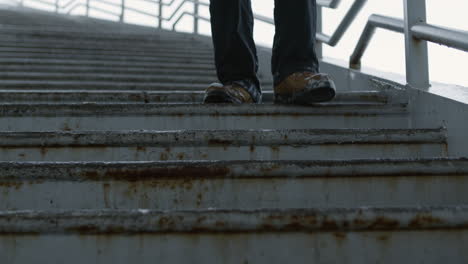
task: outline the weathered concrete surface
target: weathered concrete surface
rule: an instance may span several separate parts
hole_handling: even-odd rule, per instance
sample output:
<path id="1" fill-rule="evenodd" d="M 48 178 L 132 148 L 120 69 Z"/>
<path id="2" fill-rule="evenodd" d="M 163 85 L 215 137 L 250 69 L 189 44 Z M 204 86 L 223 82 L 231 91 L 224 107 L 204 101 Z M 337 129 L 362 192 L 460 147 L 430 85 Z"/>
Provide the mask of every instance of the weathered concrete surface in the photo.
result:
<path id="1" fill-rule="evenodd" d="M 353 129 L 331 130 L 260 130 L 214 130 L 152 131 L 143 131 L 63 132 L 0 132 L 0 161 L 106 161 L 181 160 L 295 160 L 299 158 L 307 160 L 354 159 L 372 158 L 377 156 L 381 158 L 392 158 L 397 156 L 401 158 L 425 157 L 427 158 L 447 156 L 448 149 L 445 140 L 445 131 L 441 129 L 411 130 L 367 130 Z"/>
<path id="2" fill-rule="evenodd" d="M 271 129 L 338 128 L 407 128 L 409 124 L 405 105 L 388 106 L 363 104 L 357 105 L 328 104 L 309 107 L 298 107 L 271 105 L 273 104 L 236 106 L 230 105 L 204 105 L 182 104 L 167 105 L 155 104 L 103 104 L 81 103 L 79 104 L 7 104 L 0 105 L 0 130 L 5 131 L 49 131 L 53 130 L 72 131 L 99 130 L 168 130 L 191 129 Z"/>
<path id="3" fill-rule="evenodd" d="M 258 106 L 206 106 L 193 104 L 201 100 L 202 92 L 215 75 L 209 38 L 106 22 L 52 15 L 46 17 L 28 12 L 19 14 L 0 12 L 0 40 L 0 101 L 0 142 L 3 158 L 17 161 L 0 163 L 0 255 L 5 263 L 191 263 L 442 263 L 467 263 L 468 221 L 468 177 L 467 159 L 433 158 L 465 153 L 461 135 L 462 122 L 454 126 L 455 114 L 448 121 L 440 112 L 462 113 L 460 108 L 446 110 L 438 100 L 418 101 L 412 91 L 384 89 L 380 92 L 341 93 L 347 91 L 374 89 L 369 76 L 322 62 L 322 69 L 332 74 L 341 92 L 334 102 L 306 107 L 295 107 L 266 104 Z M 269 66 L 269 50 L 259 49 L 261 79 L 271 89 Z M 449 129 L 401 130 L 388 131 L 381 128 L 435 128 L 443 126 Z M 154 130 L 204 129 L 202 131 L 174 131 L 168 132 L 128 131 L 127 130 Z M 307 131 L 261 130 L 268 129 L 314 128 L 323 130 Z M 183 162 L 141 162 L 145 160 L 189 159 Z M 16 162 L 22 159 L 45 160 L 50 162 Z M 374 128 L 378 130 L 338 130 L 344 128 Z M 77 162 L 81 160 L 107 160 L 114 162 Z M 415 111 L 423 114 L 422 120 L 413 116 Z M 414 103 L 434 103 L 415 108 Z M 58 163 L 49 161 L 61 159 L 74 161 Z M 271 102 L 272 93 L 266 93 L 267 102 Z M 212 161 L 221 159 L 239 159 L 239 161 Z M 139 162 L 122 162 L 125 158 Z M 182 92 L 167 95 L 176 89 Z"/>
<path id="4" fill-rule="evenodd" d="M 349 232 L 273 233 L 267 233 L 187 234 L 176 234 L 102 235 L 42 235 L 33 234 L 18 236 L 10 235 L 0 236 L 0 253 L 7 264 L 42 263 L 57 264 L 64 263 L 77 264 L 88 263 L 92 264 L 109 263 L 121 264 L 134 263 L 224 263 L 228 264 L 249 263 L 281 264 L 288 263 L 348 263 L 352 264 L 373 263 L 393 264 L 397 263 L 412 264 L 416 263 L 435 264 L 445 263 L 464 264 L 468 262 L 466 247 L 468 240 L 468 232 L 464 230 L 453 231 L 447 230 L 433 230 L 429 232 L 414 231 L 396 232 L 386 231 L 364 232 Z"/>
<path id="5" fill-rule="evenodd" d="M 277 208 L 301 208 L 383 206 L 450 206 L 468 203 L 468 176 L 467 160 L 438 159 L 434 160 L 387 160 L 325 161 L 244 161 L 204 162 L 200 161 L 168 162 L 56 163 L 0 163 L 1 182 L 0 187 L 0 210 L 10 210 L 33 209 L 37 210 L 107 208 L 119 209 L 148 208 L 162 210 L 187 210 L 209 208 L 240 209 Z"/>
<path id="6" fill-rule="evenodd" d="M 190 91 L 178 90 L 166 91 L 124 90 L 57 90 L 45 89 L 46 90 L 35 89 L 30 90 L 22 89 L 17 90 L 9 89 L 5 90 L 0 90 L 0 102 L 7 103 L 19 103 L 23 102 L 48 104 L 55 103 L 76 103 L 83 102 L 106 103 L 159 103 L 163 104 L 178 103 L 194 103 L 198 104 L 203 101 L 205 91 Z M 343 104 L 384 104 L 392 100 L 385 93 L 373 91 L 367 91 L 363 92 L 348 92 L 344 93 L 338 92 L 332 102 Z M 274 95 L 271 87 L 263 86 L 262 102 L 267 103 L 272 103 Z M 197 75 L 196 72 L 183 73 L 187 75 Z"/>
<path id="7" fill-rule="evenodd" d="M 304 232 L 325 231 L 338 232 L 361 231 L 391 231 L 449 229 L 468 229 L 468 208 L 461 206 L 451 207 L 418 207 L 396 208 L 378 208 L 366 207 L 358 208 L 300 209 L 278 210 L 273 209 L 245 210 L 225 210 L 165 211 L 155 211 L 143 209 L 133 210 L 107 210 L 39 211 L 8 211 L 0 212 L 0 234 L 28 234 L 32 233 L 45 234 L 127 234 L 150 233 L 180 233 L 241 232 Z"/>

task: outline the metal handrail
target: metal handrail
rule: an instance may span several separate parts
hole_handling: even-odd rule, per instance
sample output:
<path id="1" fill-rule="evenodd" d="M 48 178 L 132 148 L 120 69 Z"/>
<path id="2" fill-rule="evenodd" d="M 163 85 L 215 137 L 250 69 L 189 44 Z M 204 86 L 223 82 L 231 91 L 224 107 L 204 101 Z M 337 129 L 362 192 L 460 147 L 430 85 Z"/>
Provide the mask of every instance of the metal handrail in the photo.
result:
<path id="1" fill-rule="evenodd" d="M 363 8 L 367 1 L 368 0 L 355 0 L 354 2 L 348 11 L 335 31 L 330 37 L 322 33 L 317 33 L 317 40 L 330 46 L 336 46 L 337 44 L 342 38 L 358 14 Z"/>
<path id="2" fill-rule="evenodd" d="M 464 51 L 468 51 L 468 32 L 434 26 L 426 23 L 426 0 L 404 0 L 405 10 L 404 20 L 375 14 L 370 16 L 355 49 L 350 58 L 350 68 L 360 69 L 362 57 L 366 50 L 377 28 L 381 28 L 392 31 L 405 34 L 406 70 L 407 82 L 409 86 L 425 89 L 429 86 L 427 41 L 445 45 Z M 60 0 L 55 0 L 51 2 L 44 0 L 34 0 L 34 1 L 56 7 L 56 12 L 65 12 L 69 14 L 79 7 L 85 7 L 87 17 L 90 9 L 111 15 L 120 17 L 120 21 L 123 22 L 125 10 L 131 11 L 157 19 L 161 29 L 163 22 L 172 22 L 172 30 L 176 30 L 177 26 L 184 16 L 193 17 L 194 33 L 198 35 L 198 24 L 199 20 L 210 22 L 210 18 L 199 14 L 199 6 L 209 6 L 208 3 L 197 0 L 171 0 L 167 3 L 163 0 L 139 0 L 158 5 L 160 11 L 156 14 L 125 5 L 125 0 L 121 0 L 120 4 L 104 0 L 85 0 L 87 4 L 73 0 L 62 4 Z M 318 10 L 318 17 L 317 50 L 320 57 L 322 43 L 332 46 L 336 46 L 365 5 L 368 0 L 354 0 L 354 1 L 334 32 L 329 36 L 321 32 L 322 8 L 337 8 L 342 0 L 317 0 Z M 113 12 L 91 5 L 91 1 L 95 3 L 101 3 L 122 9 L 119 13 Z M 274 19 L 254 13 L 255 20 L 274 25 Z M 194 12 L 181 11 L 187 3 L 193 4 Z M 175 7 L 171 14 L 164 14 L 164 7 Z M 24 0 L 13 0 L 21 5 Z"/>
<path id="3" fill-rule="evenodd" d="M 405 0 L 405 19 L 399 19 L 377 15 L 371 15 L 353 53 L 350 58 L 350 68 L 357 69 L 361 69 L 361 60 L 375 32 L 376 28 L 380 28 L 396 32 L 405 34 L 405 39 L 406 45 L 405 49 L 406 55 L 406 76 L 408 85 L 415 88 L 422 89 L 428 89 L 430 85 L 428 69 L 428 59 L 427 42 L 431 42 L 468 52 L 468 32 L 435 26 L 426 23 L 425 0 Z"/>

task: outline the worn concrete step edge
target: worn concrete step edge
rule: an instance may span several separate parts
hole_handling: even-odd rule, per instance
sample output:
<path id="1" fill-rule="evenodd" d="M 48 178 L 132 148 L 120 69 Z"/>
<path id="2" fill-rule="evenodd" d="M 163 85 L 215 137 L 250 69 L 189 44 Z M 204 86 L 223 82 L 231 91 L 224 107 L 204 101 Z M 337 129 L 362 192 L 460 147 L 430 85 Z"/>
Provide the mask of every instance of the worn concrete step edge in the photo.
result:
<path id="1" fill-rule="evenodd" d="M 438 129 L 310 129 L 256 130 L 190 130 L 168 131 L 104 131 L 70 132 L 53 131 L 49 132 L 0 132 L 0 147 L 68 147 L 91 146 L 166 146 L 170 147 L 181 146 L 272 146 L 287 145 L 304 146 L 308 145 L 353 144 L 446 144 L 446 129 Z"/>
<path id="2" fill-rule="evenodd" d="M 2 72 L 0 70 L 0 82 L 3 82 L 7 80 L 11 81 L 13 80 L 22 81 L 26 80 L 33 81 L 37 80 L 42 81 L 89 81 L 112 81 L 135 82 L 166 82 L 185 83 L 183 82 L 192 83 L 202 83 L 208 86 L 215 79 L 210 76 L 179 75 L 167 74 L 159 74 L 155 73 L 147 74 L 103 73 L 44 73 L 24 72 L 20 73 Z"/>
<path id="3" fill-rule="evenodd" d="M 162 50 L 160 51 L 168 50 L 185 52 L 196 51 L 194 52 L 213 53 L 213 47 L 197 43 L 190 44 L 178 43 L 175 41 L 164 43 L 144 42 L 130 43 L 126 42 L 104 41 L 93 41 L 84 39 L 74 40 L 47 38 L 24 38 L 12 36 L 3 36 L 0 40 L 0 46 L 11 47 L 47 47 L 52 48 L 57 47 L 61 47 L 65 49 L 72 48 L 83 49 L 112 50 L 133 51 L 147 51 Z"/>
<path id="4" fill-rule="evenodd" d="M 152 34 L 143 34 L 123 32 L 116 32 L 108 31 L 104 32 L 78 31 L 73 32 L 73 30 L 67 31 L 56 30 L 46 27 L 34 29 L 22 27 L 23 26 L 14 26 L 0 25 L 0 35 L 13 35 L 18 36 L 39 37 L 48 37 L 72 39 L 89 39 L 107 41 L 127 41 L 131 42 L 146 41 L 154 41 L 156 42 L 161 40 L 165 41 L 170 40 L 175 40 L 187 42 L 194 42 L 194 40 L 176 36 Z"/>
<path id="5" fill-rule="evenodd" d="M 146 116 L 150 115 L 167 116 L 206 116 L 210 117 L 231 116 L 243 116 L 247 117 L 264 116 L 293 116 L 298 118 L 304 116 L 343 115 L 347 117 L 360 116 L 406 115 L 408 111 L 406 104 L 388 105 L 353 104 L 347 105 L 330 103 L 326 104 L 319 104 L 307 106 L 297 106 L 266 104 L 236 105 L 177 104 L 154 104 L 150 103 L 142 104 L 77 103 L 59 104 L 25 104 L 0 104 L 0 113 L 2 117 L 43 116 L 57 117 L 62 116 L 128 116 L 139 115 Z"/>
<path id="6" fill-rule="evenodd" d="M 186 36 L 180 33 L 179 34 L 157 28 L 147 28 L 136 26 L 132 28 L 124 28 L 125 24 L 119 26 L 119 23 L 115 23 L 109 26 L 101 27 L 99 25 L 87 23 L 86 24 L 74 23 L 67 23 L 67 20 L 59 21 L 65 24 L 42 24 L 38 23 L 33 25 L 25 23 L 21 24 L 17 23 L 11 23 L 14 21 L 5 21 L 5 17 L 2 17 L 0 27 L 0 33 L 18 32 L 35 34 L 39 32 L 47 34 L 80 35 L 84 37 L 87 36 L 102 36 L 106 37 L 108 36 L 112 37 L 117 36 L 130 36 L 138 38 L 161 38 L 168 39 L 173 38 L 194 39 L 189 36 Z"/>
<path id="7" fill-rule="evenodd" d="M 88 36 L 110 37 L 121 36 L 131 36 L 137 38 L 160 38 L 158 37 L 169 38 L 174 37 L 178 38 L 193 39 L 190 35 L 179 32 L 174 32 L 167 30 L 162 30 L 158 28 L 152 28 L 135 25 L 131 28 L 128 28 L 129 24 L 122 24 L 114 22 L 106 27 L 100 27 L 101 23 L 100 24 L 85 22 L 85 24 L 80 25 L 75 23 L 74 25 L 64 26 L 57 24 L 46 25 L 34 24 L 24 25 L 5 23 L 0 24 L 0 32 L 16 32 L 36 34 L 38 33 L 45 34 L 75 35 L 79 35 L 83 37 Z M 67 19 L 60 19 L 56 22 L 64 22 L 66 25 Z M 38 22 L 42 21 L 39 17 Z M 30 14 L 28 18 L 32 18 Z"/>
<path id="8" fill-rule="evenodd" d="M 132 81 L 119 81 L 105 80 L 91 81 L 69 80 L 0 80 L 0 86 L 2 90 L 11 89 L 55 89 L 66 90 L 64 89 L 75 90 L 83 89 L 96 90 L 142 90 L 194 90 L 203 91 L 208 87 L 211 82 L 206 83 L 180 82 L 170 82 L 142 81 L 138 82 Z"/>
<path id="9" fill-rule="evenodd" d="M 310 161 L 302 160 L 298 161 L 292 160 L 260 161 L 251 160 L 233 161 L 158 161 L 154 162 L 144 161 L 120 162 L 0 162 L 0 181 L 5 182 L 38 181 L 69 181 L 73 182 L 94 181 L 139 181 L 163 179 L 188 179 L 197 180 L 221 178 L 234 179 L 291 179 L 312 178 L 328 178 L 396 177 L 419 176 L 427 177 L 432 175 L 437 176 L 468 176 L 468 158 L 434 158 L 430 159 L 372 159 L 350 160 L 322 160 Z"/>
<path id="10" fill-rule="evenodd" d="M 8 58 L 19 59 L 23 58 L 36 59 L 64 59 L 81 61 L 94 60 L 103 60 L 107 61 L 111 63 L 115 61 L 118 62 L 132 62 L 136 63 L 143 62 L 170 62 L 193 63 L 208 64 L 213 62 L 213 58 L 204 56 L 202 57 L 197 57 L 189 55 L 183 56 L 136 56 L 128 55 L 124 56 L 114 55 L 108 55 L 98 54 L 94 55 L 76 54 L 56 54 L 34 53 L 5 53 L 0 55 L 3 58 Z"/>
<path id="11" fill-rule="evenodd" d="M 188 68 L 163 68 L 159 66 L 150 68 L 146 67 L 129 67 L 123 66 L 119 67 L 115 66 L 91 66 L 81 65 L 83 66 L 75 65 L 46 65 L 48 66 L 40 65 L 0 65 L 0 71 L 7 73 L 20 73 L 27 72 L 39 74 L 40 73 L 61 73 L 82 74 L 80 73 L 89 74 L 135 74 L 146 75 L 150 74 L 159 75 L 169 75 L 174 74 L 187 76 L 188 75 L 217 77 L 214 69 L 197 69 L 196 67 Z"/>
<path id="12" fill-rule="evenodd" d="M 450 229 L 455 230 L 468 229 L 468 206 L 448 206 L 446 207 L 420 207 L 386 208 L 364 207 L 360 208 L 298 209 L 287 209 L 281 210 L 269 209 L 247 210 L 224 210 L 220 209 L 183 211 L 155 211 L 143 209 L 129 210 L 81 210 L 59 211 L 8 211 L 0 212 L 0 234 L 49 234 L 53 233 L 66 234 L 120 234 L 145 233 L 174 233 L 247 232 L 322 232 L 379 231 L 429 230 L 444 229 Z"/>
<path id="13" fill-rule="evenodd" d="M 1 48 L 0 44 L 0 57 L 34 57 L 38 56 L 42 57 L 46 56 L 59 57 L 67 55 L 71 57 L 78 56 L 88 56 L 111 57 L 119 57 L 126 58 L 130 57 L 141 58 L 149 57 L 152 58 L 185 58 L 208 59 L 213 60 L 214 56 L 209 53 L 203 53 L 194 51 L 190 52 L 187 52 L 183 50 L 174 49 L 168 50 L 160 50 L 156 47 L 151 51 L 141 52 L 143 51 L 127 51 L 101 50 L 76 50 L 72 49 L 60 50 L 48 48 L 46 49 L 7 49 Z"/>
<path id="14" fill-rule="evenodd" d="M 57 53 L 92 53 L 135 54 L 147 55 L 164 53 L 183 54 L 206 55 L 213 56 L 213 51 L 211 48 L 187 46 L 169 45 L 165 46 L 159 45 L 152 45 L 147 47 L 137 46 L 129 47 L 131 46 L 105 45 L 82 45 L 76 43 L 56 42 L 37 42 L 33 43 L 25 42 L 0 40 L 0 51 L 5 52 L 34 52 Z"/>
<path id="15" fill-rule="evenodd" d="M 3 65 L 11 66 L 9 65 L 42 65 L 47 66 L 51 65 L 58 66 L 62 65 L 69 66 L 73 65 L 76 66 L 88 66 L 119 67 L 133 67 L 131 68 L 140 67 L 153 67 L 190 69 L 200 69 L 215 70 L 213 63 L 201 63 L 197 62 L 189 63 L 176 62 L 138 61 L 123 61 L 115 60 L 111 61 L 105 60 L 84 60 L 62 59 L 51 59 L 29 58 L 0 58 L 0 70 Z"/>
<path id="16" fill-rule="evenodd" d="M 59 103 L 74 102 L 113 102 L 158 103 L 168 103 L 172 102 L 189 103 L 202 103 L 205 93 L 204 91 L 180 91 L 176 90 L 168 91 L 143 91 L 121 90 L 54 90 L 50 89 L 42 90 L 28 90 L 22 89 L 20 90 L 0 90 L 0 102 L 6 103 L 29 102 L 46 102 L 50 103 L 55 102 Z M 374 91 L 364 91 L 360 92 L 338 92 L 332 102 L 353 103 L 379 103 L 386 104 L 389 99 L 386 92 Z M 272 85 L 266 82 L 262 82 L 262 103 L 273 103 L 274 95 L 272 90 Z"/>

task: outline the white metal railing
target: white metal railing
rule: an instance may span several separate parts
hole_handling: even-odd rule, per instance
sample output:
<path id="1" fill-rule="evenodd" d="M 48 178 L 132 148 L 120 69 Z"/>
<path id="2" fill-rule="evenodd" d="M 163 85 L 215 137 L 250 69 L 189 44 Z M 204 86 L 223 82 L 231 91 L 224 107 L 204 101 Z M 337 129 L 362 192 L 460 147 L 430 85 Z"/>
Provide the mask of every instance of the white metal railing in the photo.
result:
<path id="1" fill-rule="evenodd" d="M 405 9 L 404 19 L 400 19 L 378 15 L 371 15 L 353 53 L 350 58 L 350 68 L 359 70 L 361 66 L 361 59 L 377 28 L 381 28 L 405 34 L 406 70 L 407 82 L 409 86 L 420 89 L 427 89 L 430 85 L 429 79 L 427 42 L 433 42 L 468 52 L 468 32 L 434 26 L 426 23 L 426 0 L 403 0 Z M 148 3 L 155 4 L 155 13 L 135 7 L 126 5 L 126 0 L 119 0 L 119 3 L 115 3 L 110 0 L 27 0 L 54 7 L 56 13 L 65 13 L 70 14 L 80 7 L 85 7 L 85 16 L 90 16 L 90 10 L 114 16 L 124 23 L 126 11 L 133 12 L 154 18 L 159 28 L 163 28 L 163 22 L 169 22 L 173 31 L 185 15 L 193 18 L 193 34 L 199 34 L 199 20 L 210 22 L 210 18 L 199 14 L 200 6 L 208 7 L 209 3 L 198 0 L 140 0 Z M 322 32 L 322 7 L 337 9 L 342 0 L 317 0 L 318 8 L 318 17 L 317 50 L 318 56 L 322 57 L 322 44 L 334 46 L 340 41 L 358 14 L 366 4 L 367 0 L 355 0 L 333 34 L 329 36 Z M 273 25 L 275 21 L 271 18 L 256 14 L 254 19 Z M 121 11 L 114 12 L 95 6 L 94 2 L 117 8 Z M 193 7 L 193 12 L 182 10 L 189 4 Z M 13 0 L 19 5 L 23 5 L 25 0 Z M 169 14 L 165 13 L 166 7 L 174 10 Z"/>
<path id="2" fill-rule="evenodd" d="M 369 19 L 358 43 L 353 53 L 350 58 L 350 67 L 356 69 L 360 69 L 361 65 L 361 59 L 374 34 L 376 28 L 380 28 L 404 34 L 405 38 L 406 64 L 406 74 L 407 84 L 413 88 L 426 89 L 430 88 L 429 74 L 427 41 L 444 45 L 464 51 L 468 53 L 468 32 L 434 26 L 426 23 L 426 0 L 404 0 L 404 11 L 405 9 L 404 19 L 400 19 L 377 15 L 372 15 Z"/>

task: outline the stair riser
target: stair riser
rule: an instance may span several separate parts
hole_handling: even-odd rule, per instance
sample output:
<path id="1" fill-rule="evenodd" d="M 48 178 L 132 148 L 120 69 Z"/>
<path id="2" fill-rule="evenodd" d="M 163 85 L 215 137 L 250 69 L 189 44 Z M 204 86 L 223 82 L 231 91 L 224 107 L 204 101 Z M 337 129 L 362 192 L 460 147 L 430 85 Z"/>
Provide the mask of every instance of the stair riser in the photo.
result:
<path id="1" fill-rule="evenodd" d="M 281 209 L 335 207 L 340 208 L 349 208 L 367 206 L 390 207 L 421 206 L 443 206 L 468 204 L 468 176 L 405 176 L 404 174 L 397 176 L 360 177 L 356 176 L 332 178 L 328 177 L 276 179 L 266 177 L 262 179 L 227 179 L 205 178 L 196 180 L 188 173 L 186 178 L 142 180 L 133 181 L 131 176 L 127 181 L 86 181 L 85 177 L 74 182 L 66 181 L 29 180 L 5 182 L 0 183 L 0 210 L 47 210 L 60 209 L 64 210 L 79 209 L 132 209 L 139 208 L 157 210 L 184 210 L 213 208 L 253 210 L 260 208 L 274 208 Z"/>
<path id="2" fill-rule="evenodd" d="M 192 76 L 158 75 L 154 74 L 142 75 L 141 74 L 135 75 L 111 74 L 40 74 L 21 74 L 7 73 L 5 74 L 0 72 L 0 80 L 16 80 L 20 81 L 29 80 L 52 81 L 104 81 L 127 82 L 146 82 L 150 83 L 153 82 L 176 83 L 195 83 L 208 85 L 215 80 L 215 77 L 202 77 Z"/>
<path id="3" fill-rule="evenodd" d="M 10 53 L 6 54 L 1 54 L 0 57 L 3 58 L 18 58 L 41 59 L 71 59 L 80 61 L 87 60 L 103 60 L 111 62 L 113 61 L 126 62 L 136 62 L 134 63 L 143 62 L 167 62 L 190 63 L 202 63 L 209 64 L 213 62 L 213 58 L 194 58 L 189 55 L 185 57 L 146 57 L 142 56 L 138 57 L 132 56 L 102 55 L 89 55 L 67 54 L 51 54 L 29 53 Z"/>
<path id="4" fill-rule="evenodd" d="M 204 91 L 212 81 L 205 83 L 182 83 L 170 82 L 166 83 L 158 82 L 160 83 L 152 82 L 140 82 L 96 81 L 62 81 L 58 80 L 54 81 L 49 81 L 33 80 L 29 81 L 11 80 L 0 80 L 0 86 L 2 90 L 9 89 L 46 89 L 69 90 L 127 90 L 150 91 L 182 90 L 191 91 Z"/>
<path id="5" fill-rule="evenodd" d="M 143 42 L 150 43 L 164 43 L 168 44 L 176 40 L 180 44 L 195 44 L 201 46 L 205 45 L 198 42 L 193 40 L 193 39 L 176 37 L 160 36 L 148 34 L 122 34 L 118 33 L 112 34 L 106 34 L 102 32 L 98 32 L 94 34 L 68 34 L 64 32 L 42 31 L 23 31 L 19 28 L 11 30 L 0 29 L 0 37 L 6 39 L 44 39 L 51 40 L 49 39 L 71 41 L 75 40 L 79 41 L 84 39 L 88 41 L 105 42 L 135 43 Z"/>
<path id="6" fill-rule="evenodd" d="M 347 263 L 352 264 L 373 263 L 392 264 L 396 263 L 409 264 L 417 263 L 438 264 L 445 260 L 449 260 L 451 264 L 468 264 L 468 254 L 466 254 L 466 241 L 468 241 L 468 231 L 464 230 L 451 231 L 445 230 L 420 232 L 411 231 L 395 232 L 364 232 L 342 233 L 325 232 L 307 233 L 285 233 L 281 234 L 269 233 L 213 234 L 192 233 L 176 235 L 167 234 L 107 235 L 69 235 L 31 235 L 17 236 L 5 235 L 0 237 L 0 253 L 6 263 L 12 264 L 35 263 L 61 263 L 78 264 L 87 263 L 91 264 L 106 263 L 120 264 L 135 263 L 143 264 L 150 263 L 218 263 L 233 264 L 244 263 L 273 264 L 296 263 Z"/>
<path id="7" fill-rule="evenodd" d="M 38 48 L 53 49 L 55 48 L 69 50 L 89 50 L 96 51 L 100 50 L 111 51 L 134 52 L 174 52 L 205 54 L 213 55 L 213 48 L 209 46 L 197 44 L 189 45 L 183 45 L 171 43 L 168 44 L 164 43 L 153 43 L 149 42 L 131 43 L 123 43 L 88 41 L 84 39 L 75 41 L 71 41 L 51 39 L 35 39 L 31 40 L 25 39 L 19 39 L 8 37 L 3 38 L 5 39 L 0 39 L 0 47 L 5 47 L 22 49 L 27 48 Z"/>
<path id="8" fill-rule="evenodd" d="M 98 116 L 78 117 L 74 116 L 62 117 L 0 117 L 0 131 L 49 131 L 53 130 L 66 131 L 85 131 L 96 130 L 100 131 L 117 130 L 168 130 L 191 129 L 273 129 L 336 128 L 408 128 L 409 124 L 406 116 L 397 115 L 379 116 L 358 115 L 348 116 L 339 115 L 337 116 L 320 115 L 314 116 L 259 116 L 255 117 L 237 116 L 169 116 L 153 115 L 139 116 Z"/>
<path id="9" fill-rule="evenodd" d="M 52 66 L 56 67 L 61 65 L 66 66 L 94 67 L 113 68 L 120 69 L 125 67 L 134 69 L 145 68 L 179 69 L 195 69 L 202 70 L 204 69 L 214 71 L 215 69 L 212 63 L 194 63 L 192 64 L 172 62 L 153 62 L 117 61 L 95 60 L 82 60 L 56 59 L 13 58 L 5 59 L 7 58 L 0 58 L 0 69 L 5 66 L 6 67 L 16 65 L 21 65 L 41 66 L 45 67 Z"/>
<path id="10" fill-rule="evenodd" d="M 47 147 L 25 148 L 14 148 L 0 147 L 0 161 L 7 161 L 152 161 L 183 160 L 295 160 L 299 159 L 308 160 L 353 159 L 368 159 L 376 157 L 383 158 L 414 158 L 447 157 L 447 147 L 443 144 L 407 144 L 349 144 L 302 146 L 251 146 L 233 147 L 228 145 L 222 146 L 170 147 L 148 147 L 142 144 L 138 147 L 111 147 L 107 146 L 93 147 L 69 147 L 55 148 Z"/>
<path id="11" fill-rule="evenodd" d="M 183 56 L 200 57 L 208 57 L 213 58 L 213 53 L 210 51 L 206 51 L 194 49 L 190 50 L 179 50 L 172 48 L 163 49 L 162 47 L 156 45 L 152 48 L 145 51 L 140 49 L 124 50 L 116 50 L 116 48 L 100 49 L 95 47 L 86 49 L 81 46 L 74 47 L 70 45 L 67 45 L 62 47 L 52 43 L 48 47 L 47 45 L 36 47 L 37 46 L 30 47 L 21 44 L 15 45 L 12 43 L 11 47 L 0 41 L 0 53 L 34 53 L 57 54 L 71 54 L 84 55 L 88 54 L 109 55 L 136 56 L 170 56 L 175 57 L 185 55 Z"/>
<path id="12" fill-rule="evenodd" d="M 113 90 L 103 91 L 91 91 L 71 90 L 67 92 L 47 90 L 38 91 L 32 90 L 28 91 L 20 90 L 0 90 L 0 102 L 9 103 L 22 103 L 26 102 L 37 103 L 51 103 L 55 102 L 59 103 L 76 102 L 76 103 L 83 102 L 110 103 L 114 102 L 153 103 L 169 103 L 173 102 L 182 103 L 199 103 L 203 101 L 204 96 L 204 92 L 173 91 L 173 93 L 169 92 L 154 92 L 150 91 L 146 92 Z M 332 102 L 337 103 L 339 102 L 344 104 L 363 103 L 375 104 L 379 103 L 383 104 L 387 102 L 387 98 L 384 94 L 372 93 L 349 94 L 345 93 L 338 93 Z M 262 102 L 273 102 L 273 94 L 269 83 L 263 86 Z"/>
<path id="13" fill-rule="evenodd" d="M 125 53 L 113 52 L 79 52 L 71 51 L 57 52 L 53 50 L 44 50 L 43 52 L 39 51 L 32 51 L 34 52 L 26 51 L 5 51 L 7 52 L 0 51 L 0 57 L 5 58 L 13 57 L 42 58 L 46 57 L 49 58 L 60 58 L 67 57 L 71 58 L 80 57 L 86 58 L 93 57 L 108 59 L 114 59 L 118 58 L 125 59 L 145 60 L 154 59 L 170 58 L 179 59 L 206 60 L 214 60 L 214 57 L 210 54 L 201 54 L 179 53 L 175 50 L 165 52 L 163 51 L 159 53 L 135 53 L 129 52 Z"/>
<path id="14" fill-rule="evenodd" d="M 173 69 L 161 68 L 160 66 L 151 68 L 146 67 L 142 68 L 115 67 L 81 66 L 56 66 L 46 65 L 42 66 L 14 65 L 0 65 L 0 71 L 12 73 L 20 72 L 21 73 L 25 72 L 42 73 L 67 73 L 76 74 L 80 73 L 89 74 L 131 74 L 168 75 L 178 74 L 184 76 L 188 75 L 216 77 L 214 69 L 210 70 L 199 70 L 195 68 L 191 69 L 190 68 L 186 69 L 174 67 Z"/>
<path id="15" fill-rule="evenodd" d="M 94 44 L 98 47 L 106 47 L 110 49 L 115 45 L 118 48 L 127 47 L 131 47 L 131 49 L 142 48 L 148 48 L 152 49 L 156 47 L 160 47 L 174 49 L 180 48 L 185 50 L 196 49 L 200 49 L 208 51 L 211 51 L 211 46 L 206 44 L 202 44 L 199 42 L 191 40 L 179 41 L 175 44 L 170 40 L 159 40 L 155 39 L 151 40 L 139 40 L 131 38 L 127 39 L 116 39 L 82 38 L 56 37 L 57 36 L 25 36 L 8 34 L 6 35 L 0 33 L 0 36 L 3 41 L 10 42 L 20 42 L 22 43 L 27 42 L 33 44 L 46 43 L 50 43 L 80 45 L 87 47 L 92 47 Z"/>

